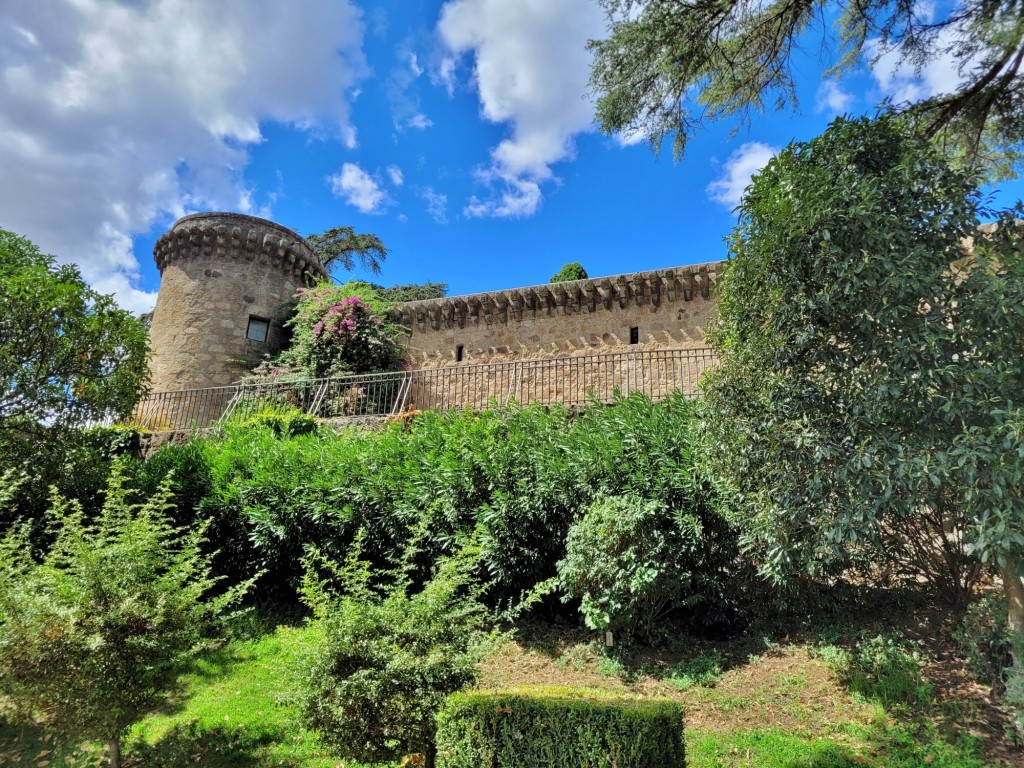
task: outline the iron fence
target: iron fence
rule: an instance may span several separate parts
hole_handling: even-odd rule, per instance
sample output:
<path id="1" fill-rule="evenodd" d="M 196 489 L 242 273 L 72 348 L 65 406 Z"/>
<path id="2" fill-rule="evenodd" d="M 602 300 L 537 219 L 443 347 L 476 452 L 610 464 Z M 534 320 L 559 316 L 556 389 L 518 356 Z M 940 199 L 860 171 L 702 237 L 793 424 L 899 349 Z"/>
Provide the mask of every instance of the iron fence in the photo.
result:
<path id="1" fill-rule="evenodd" d="M 617 396 L 638 392 L 659 400 L 678 390 L 690 398 L 695 395 L 701 374 L 716 361 L 710 348 L 635 351 L 538 360 L 532 359 L 298 381 L 254 383 L 232 386 L 153 393 L 136 408 L 135 421 L 151 430 L 204 428 L 229 418 L 246 418 L 269 406 L 290 405 L 320 418 L 383 416 L 398 414 L 404 410 L 480 410 L 512 402 L 578 407 L 593 401 L 608 403 Z"/>

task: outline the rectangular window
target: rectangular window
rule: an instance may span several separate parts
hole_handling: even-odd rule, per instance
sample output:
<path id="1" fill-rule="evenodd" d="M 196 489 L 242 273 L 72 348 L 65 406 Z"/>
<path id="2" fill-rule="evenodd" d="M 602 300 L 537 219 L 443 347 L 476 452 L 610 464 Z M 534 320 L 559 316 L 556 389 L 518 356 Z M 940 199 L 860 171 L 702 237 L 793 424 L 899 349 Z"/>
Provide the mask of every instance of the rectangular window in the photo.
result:
<path id="1" fill-rule="evenodd" d="M 638 344 L 639 340 L 639 327 L 630 327 L 630 339 L 629 343 L 632 345 L 634 344 Z"/>
<path id="2" fill-rule="evenodd" d="M 455 358 L 456 356 L 456 362 L 461 362 L 464 358 L 464 345 L 458 345 L 456 349 Z"/>
<path id="3" fill-rule="evenodd" d="M 250 340 L 262 343 L 266 343 L 269 330 L 269 321 L 265 319 L 254 316 L 249 317 L 246 337 Z"/>

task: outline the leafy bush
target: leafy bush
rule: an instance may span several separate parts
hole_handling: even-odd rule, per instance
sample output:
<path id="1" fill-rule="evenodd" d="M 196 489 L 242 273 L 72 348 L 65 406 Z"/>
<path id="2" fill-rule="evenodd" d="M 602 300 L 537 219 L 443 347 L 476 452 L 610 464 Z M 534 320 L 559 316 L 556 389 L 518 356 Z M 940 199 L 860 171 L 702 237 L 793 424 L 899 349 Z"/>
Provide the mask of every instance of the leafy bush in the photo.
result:
<path id="1" fill-rule="evenodd" d="M 477 663 L 489 646 L 490 634 L 484 630 L 485 612 L 478 603 L 465 556 L 444 561 L 420 591 L 413 591 L 405 578 L 384 592 L 371 588 L 369 565 L 360 561 L 358 541 L 344 568 L 337 571 L 343 592 L 335 595 L 325 581 L 311 575 L 306 581 L 305 599 L 314 611 L 316 629 L 323 638 L 307 673 L 303 705 L 305 722 L 345 757 L 368 762 L 384 761 L 415 753 L 427 755 L 428 763 L 434 752 L 435 714 L 446 696 L 473 684 L 478 675 Z"/>
<path id="2" fill-rule="evenodd" d="M 1006 685 L 1004 700 L 1012 712 L 1014 733 L 1010 734 L 1018 745 L 1024 744 L 1024 668 L 1020 660 L 1024 660 L 1024 632 L 1019 631 L 1010 636 L 1014 654 L 1019 662 L 1007 670 Z"/>
<path id="3" fill-rule="evenodd" d="M 617 698 L 607 692 L 559 688 L 529 688 L 507 691 L 471 692 L 450 696 L 437 719 L 438 768 L 514 768 L 520 766 L 544 766 L 548 768 L 587 768 L 607 765 L 622 768 L 677 768 L 684 765 L 683 708 L 679 702 L 652 699 L 642 700 Z"/>
<path id="4" fill-rule="evenodd" d="M 997 693 L 1004 689 L 1006 669 L 1012 665 L 1011 646 L 1011 635 L 1007 621 L 1007 610 L 1005 598 L 1001 596 L 986 596 L 968 608 L 954 634 L 954 638 L 972 673 L 979 682 L 991 686 Z"/>
<path id="5" fill-rule="evenodd" d="M 7 442 L 0 441 L 0 467 L 15 469 L 26 481 L 20 484 L 6 509 L 0 509 L 0 533 L 6 530 L 18 519 L 32 521 L 34 530 L 33 541 L 38 544 L 45 540 L 44 522 L 50 501 L 43 489 L 55 487 L 61 496 L 79 500 L 87 519 L 97 514 L 102 502 L 102 492 L 113 462 L 117 457 L 130 454 L 138 448 L 139 434 L 137 430 L 123 426 L 63 430 L 38 441 L 15 440 Z"/>
<path id="6" fill-rule="evenodd" d="M 395 341 L 401 332 L 401 328 L 383 319 L 387 304 L 368 283 L 350 282 L 339 287 L 326 283 L 300 292 L 295 313 L 288 323 L 292 333 L 291 347 L 278 358 L 276 370 L 279 374 L 285 371 L 300 372 L 310 377 L 338 376 L 399 369 L 400 363 L 400 348 Z"/>
<path id="7" fill-rule="evenodd" d="M 276 436 L 271 430 L 229 425 L 222 437 L 198 441 L 191 447 L 162 450 L 150 462 L 163 462 L 165 450 L 184 464 L 177 474 L 178 499 L 186 499 L 225 541 L 223 555 L 239 551 L 234 577 L 266 570 L 261 588 L 283 589 L 301 580 L 300 561 L 311 544 L 335 560 L 342 560 L 359 528 L 367 531 L 364 555 L 379 568 L 399 564 L 412 531 L 424 531 L 414 579 L 427 580 L 434 563 L 455 551 L 461 539 L 473 533 L 480 545 L 479 576 L 492 584 L 486 596 L 491 605 L 517 604 L 523 594 L 556 576 L 556 563 L 564 557 L 567 530 L 586 507 L 599 496 L 631 494 L 697 514 L 716 553 L 707 556 L 730 561 L 735 548 L 731 532 L 719 512 L 722 502 L 713 487 L 696 470 L 693 450 L 694 404 L 678 396 L 656 404 L 638 395 L 611 406 L 594 406 L 577 415 L 561 408 L 516 407 L 481 413 L 424 413 L 412 420 L 383 426 L 379 431 L 321 429 L 312 434 Z M 184 487 L 193 476 L 199 487 Z M 704 612 L 714 618 L 713 605 Z"/>
<path id="8" fill-rule="evenodd" d="M 554 283 L 579 280 L 587 279 L 589 275 L 579 262 L 567 263 L 554 275 L 550 279 L 550 283 Z"/>
<path id="9" fill-rule="evenodd" d="M 722 658 L 716 653 L 703 653 L 676 665 L 671 669 L 665 679 L 670 684 L 678 690 L 682 691 L 697 687 L 706 687 L 713 686 L 723 674 Z"/>
<path id="10" fill-rule="evenodd" d="M 920 650 L 910 641 L 891 635 L 883 634 L 872 638 L 863 639 L 856 644 L 849 658 L 849 665 L 846 671 L 847 682 L 852 690 L 887 707 L 903 705 L 924 705 L 931 701 L 932 687 L 924 682 L 920 667 L 922 659 Z"/>
<path id="11" fill-rule="evenodd" d="M 260 403 L 254 408 L 246 409 L 241 417 L 232 421 L 236 426 L 242 428 L 264 427 L 268 428 L 276 435 L 288 436 L 308 434 L 318 429 L 318 422 L 316 418 L 294 406 L 269 403 Z"/>
<path id="12" fill-rule="evenodd" d="M 13 528 L 0 544 L 0 699 L 17 706 L 16 716 L 42 718 L 44 726 L 64 738 L 101 740 L 110 744 L 112 766 L 120 765 L 120 738 L 127 727 L 165 698 L 190 660 L 206 645 L 205 631 L 246 588 L 244 584 L 210 598 L 216 580 L 211 578 L 209 558 L 201 553 L 202 527 L 186 532 L 171 525 L 167 513 L 170 490 L 166 482 L 144 503 L 132 504 L 119 466 L 115 466 L 107 485 L 105 502 L 95 522 L 86 523 L 80 504 L 55 497 L 51 511 L 56 524 L 56 542 L 40 564 L 30 556 L 27 524 Z"/>
<path id="13" fill-rule="evenodd" d="M 599 498 L 568 531 L 565 558 L 557 565 L 566 600 L 579 600 L 581 612 L 588 627 L 650 639 L 660 618 L 676 607 L 699 608 L 705 601 L 717 606 L 722 600 L 723 571 L 730 565 L 715 558 L 716 548 L 699 516 L 686 511 L 672 510 L 662 501 L 646 501 L 633 495 Z"/>

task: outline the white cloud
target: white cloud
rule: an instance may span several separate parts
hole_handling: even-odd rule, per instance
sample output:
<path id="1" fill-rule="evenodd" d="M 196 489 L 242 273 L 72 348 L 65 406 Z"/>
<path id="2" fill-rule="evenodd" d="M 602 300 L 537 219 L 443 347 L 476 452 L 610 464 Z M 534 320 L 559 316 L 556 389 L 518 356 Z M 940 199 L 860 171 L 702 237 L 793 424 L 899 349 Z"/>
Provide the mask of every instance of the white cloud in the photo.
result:
<path id="1" fill-rule="evenodd" d="M 426 211 L 433 219 L 436 223 L 444 224 L 448 223 L 447 212 L 448 199 L 446 195 L 436 192 L 432 187 L 427 187 L 421 193 L 421 197 L 427 202 Z"/>
<path id="2" fill-rule="evenodd" d="M 592 129 L 593 106 L 585 97 L 592 58 L 585 48 L 586 40 L 600 36 L 604 30 L 604 15 L 597 3 L 576 0 L 451 0 L 442 9 L 438 27 L 442 40 L 454 57 L 469 53 L 474 56 L 474 81 L 480 101 L 482 117 L 493 123 L 509 123 L 512 135 L 493 148 L 489 167 L 477 176 L 491 187 L 486 198 L 472 198 L 466 208 L 467 216 L 527 217 L 537 210 L 542 200 L 541 183 L 553 179 L 552 164 L 574 156 L 574 135 Z M 442 63 L 441 77 L 451 91 L 455 66 Z"/>
<path id="3" fill-rule="evenodd" d="M 854 100 L 854 96 L 844 90 L 836 79 L 826 79 L 821 82 L 816 95 L 816 111 L 820 113 L 829 113 L 835 115 L 843 114 L 848 111 Z"/>
<path id="4" fill-rule="evenodd" d="M 433 121 L 428 118 L 422 113 L 417 113 L 407 120 L 405 124 L 407 127 L 419 130 L 423 130 L 433 125 Z"/>
<path id="5" fill-rule="evenodd" d="M 959 61 L 952 53 L 957 49 L 956 42 L 967 34 L 960 25 L 954 24 L 941 29 L 934 42 L 935 50 L 941 52 L 927 59 L 919 69 L 913 62 L 901 61 L 903 50 L 898 47 L 887 47 L 878 39 L 869 39 L 865 45 L 865 54 L 870 63 L 871 72 L 883 95 L 897 105 L 911 103 L 954 92 L 962 86 L 967 78 L 961 72 L 971 72 L 971 61 Z M 937 8 L 932 3 L 920 3 L 915 6 L 915 12 L 924 22 L 934 22 Z"/>
<path id="6" fill-rule="evenodd" d="M 386 171 L 393 186 L 401 186 L 404 182 L 404 177 L 403 173 L 399 167 L 395 165 L 391 165 L 387 167 Z"/>
<path id="7" fill-rule="evenodd" d="M 386 194 L 376 179 L 357 165 L 352 163 L 345 163 L 339 172 L 328 178 L 332 192 L 336 196 L 344 198 L 346 202 L 364 213 L 380 213 L 385 205 L 389 202 Z"/>
<path id="8" fill-rule="evenodd" d="M 45 251 L 79 264 L 86 279 L 101 289 L 114 291 L 122 305 L 135 311 L 150 309 L 156 295 L 138 290 L 139 264 L 132 251 L 132 236 L 179 215 L 200 209 L 259 210 L 241 175 L 248 161 L 247 146 L 261 141 L 261 122 L 280 121 L 356 144 L 347 100 L 343 97 L 365 73 L 360 12 L 350 1 L 299 0 L 285 5 L 274 0 L 150 0 L 144 3 L 95 0 L 53 0 L 6 4 L 0 20 L 0 164 L 0 226 L 30 237 Z"/>
<path id="9" fill-rule="evenodd" d="M 386 94 L 391 107 L 392 119 L 395 127 L 399 132 L 407 129 L 424 130 L 434 124 L 421 110 L 419 97 L 416 91 L 416 81 L 424 72 L 417 55 L 410 47 L 413 41 L 407 38 L 395 49 L 398 62 L 391 70 L 385 85 Z"/>
<path id="10" fill-rule="evenodd" d="M 730 155 L 723 168 L 723 174 L 705 189 L 711 199 L 731 209 L 739 205 L 746 187 L 751 183 L 751 177 L 759 171 L 779 152 L 779 148 L 758 142 L 749 142 L 742 145 Z"/>

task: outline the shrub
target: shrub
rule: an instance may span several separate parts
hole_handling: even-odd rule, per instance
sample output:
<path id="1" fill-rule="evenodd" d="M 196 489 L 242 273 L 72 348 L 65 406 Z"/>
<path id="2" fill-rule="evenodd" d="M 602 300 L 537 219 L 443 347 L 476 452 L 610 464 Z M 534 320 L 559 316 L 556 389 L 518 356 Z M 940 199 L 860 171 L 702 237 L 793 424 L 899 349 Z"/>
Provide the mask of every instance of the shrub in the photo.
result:
<path id="1" fill-rule="evenodd" d="M 165 698 L 190 660 L 206 645 L 205 631 L 245 589 L 245 584 L 209 598 L 216 581 L 209 574 L 209 558 L 201 553 L 202 527 L 186 533 L 170 524 L 167 514 L 169 488 L 167 483 L 142 504 L 131 504 L 118 464 L 108 480 L 105 502 L 95 522 L 86 523 L 79 503 L 55 498 L 52 509 L 57 531 L 55 544 L 40 564 L 29 555 L 27 524 L 13 529 L 0 541 L 0 693 L 25 717 L 42 718 L 43 726 L 64 738 L 100 740 L 109 743 L 112 766 L 120 766 L 120 738 L 126 728 Z"/>
<path id="2" fill-rule="evenodd" d="M 886 707 L 905 705 L 917 706 L 927 704 L 931 699 L 932 687 L 924 682 L 920 668 L 922 656 L 915 644 L 893 635 L 884 634 L 871 638 L 867 638 L 858 642 L 852 652 L 846 674 L 848 684 L 853 691 Z"/>
<path id="3" fill-rule="evenodd" d="M 276 370 L 280 373 L 286 370 L 300 371 L 311 377 L 337 376 L 398 369 L 400 362 L 400 349 L 396 340 L 402 329 L 382 319 L 387 305 L 369 283 L 351 282 L 338 287 L 327 283 L 300 292 L 295 314 L 288 322 L 293 334 L 291 348 L 280 356 Z"/>
<path id="4" fill-rule="evenodd" d="M 359 559 L 359 541 L 342 570 L 337 571 L 344 592 L 334 595 L 325 581 L 311 575 L 306 579 L 305 599 L 314 611 L 316 630 L 323 637 L 306 676 L 303 704 L 304 720 L 344 757 L 367 762 L 388 761 L 413 753 L 425 755 L 429 765 L 434 752 L 434 723 L 437 710 L 447 695 L 473 684 L 478 674 L 477 663 L 489 646 L 490 635 L 484 630 L 485 614 L 478 602 L 468 572 L 466 556 L 444 561 L 424 588 L 414 592 L 405 578 L 383 593 L 370 587 L 370 567 Z"/>
<path id="5" fill-rule="evenodd" d="M 438 717 L 437 743 L 439 768 L 514 768 L 520 766 L 544 766 L 548 768 L 587 768 L 606 765 L 621 768 L 678 768 L 685 765 L 681 704 L 667 700 L 618 698 L 606 692 L 558 688 L 529 689 L 462 693 L 450 697 Z"/>
<path id="6" fill-rule="evenodd" d="M 291 590 L 302 578 L 300 563 L 307 547 L 314 544 L 334 560 L 342 558 L 360 527 L 367 531 L 363 556 L 384 569 L 400 562 L 412 530 L 425 530 L 414 579 L 425 582 L 434 563 L 457 550 L 459 540 L 473 533 L 480 544 L 479 575 L 491 584 L 485 599 L 492 605 L 514 604 L 535 586 L 556 576 L 556 563 L 565 556 L 565 538 L 574 520 L 598 496 L 631 494 L 693 512 L 701 521 L 712 560 L 731 563 L 735 555 L 734 537 L 721 515 L 718 492 L 693 468 L 694 404 L 678 396 L 658 403 L 633 395 L 611 406 L 595 405 L 576 415 L 559 408 L 513 406 L 480 414 L 426 412 L 409 421 L 385 425 L 378 431 L 321 429 L 312 434 L 275 436 L 270 430 L 229 425 L 223 436 L 195 442 L 194 447 L 161 450 L 149 463 L 162 462 L 165 450 L 187 465 L 176 473 L 179 499 L 196 499 L 197 512 L 225 542 L 222 557 L 238 551 L 237 574 L 266 570 L 263 586 Z M 705 603 L 703 616 L 714 617 L 720 607 Z M 194 477 L 198 487 L 185 487 Z"/>
<path id="7" fill-rule="evenodd" d="M 1024 744 L 1024 668 L 1019 660 L 1018 663 L 1007 670 L 1006 687 L 1004 699 L 1012 714 L 1013 734 L 1007 734 L 1012 736 L 1014 742 L 1019 745 Z M 1024 659 L 1024 631 L 1019 631 L 1011 635 L 1011 640 L 1014 654 L 1018 660 Z"/>
<path id="8" fill-rule="evenodd" d="M 1006 670 L 1012 665 L 1011 646 L 1011 635 L 1007 622 L 1007 610 L 1005 598 L 1001 596 L 986 596 L 968 608 L 954 634 L 954 638 L 972 673 L 979 682 L 990 686 L 998 693 L 1004 689 Z"/>
<path id="9" fill-rule="evenodd" d="M 579 280 L 587 279 L 589 275 L 579 262 L 567 263 L 554 275 L 550 279 L 550 283 L 554 283 Z"/>
<path id="10" fill-rule="evenodd" d="M 569 530 L 565 558 L 557 565 L 566 600 L 579 600 L 581 612 L 587 627 L 651 639 L 658 621 L 669 611 L 678 607 L 698 608 L 706 601 L 718 606 L 724 599 L 721 591 L 723 564 L 714 557 L 714 547 L 699 516 L 686 511 L 672 510 L 662 501 L 647 501 L 635 496 L 616 496 L 596 500 Z"/>

